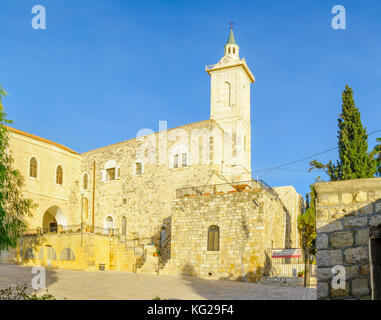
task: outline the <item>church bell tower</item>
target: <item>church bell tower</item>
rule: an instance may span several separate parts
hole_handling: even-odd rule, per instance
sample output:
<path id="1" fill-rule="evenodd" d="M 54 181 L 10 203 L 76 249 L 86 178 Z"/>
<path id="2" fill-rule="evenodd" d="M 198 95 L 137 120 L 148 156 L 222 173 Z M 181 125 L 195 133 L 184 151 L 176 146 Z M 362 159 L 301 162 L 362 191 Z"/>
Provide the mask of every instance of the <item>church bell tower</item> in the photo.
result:
<path id="1" fill-rule="evenodd" d="M 244 58 L 241 59 L 239 55 L 239 47 L 235 39 L 232 26 L 229 36 L 224 48 L 224 55 L 217 64 L 206 67 L 206 72 L 211 76 L 211 111 L 210 118 L 214 120 L 220 125 L 227 135 L 231 137 L 231 145 L 224 154 L 224 161 L 228 169 L 232 172 L 246 172 L 245 177 L 251 178 L 251 133 L 250 110 L 250 85 L 256 81 Z"/>

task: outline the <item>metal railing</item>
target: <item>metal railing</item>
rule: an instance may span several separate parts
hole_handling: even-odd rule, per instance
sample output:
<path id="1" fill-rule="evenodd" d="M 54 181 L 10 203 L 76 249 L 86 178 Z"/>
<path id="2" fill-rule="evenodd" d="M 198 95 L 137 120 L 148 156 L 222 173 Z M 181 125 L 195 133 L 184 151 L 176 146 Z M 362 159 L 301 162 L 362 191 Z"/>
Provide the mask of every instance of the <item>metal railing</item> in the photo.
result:
<path id="1" fill-rule="evenodd" d="M 107 235 L 119 236 L 119 228 L 107 228 L 95 226 L 94 227 L 80 224 L 75 225 L 61 226 L 54 226 L 47 228 L 36 228 L 27 230 L 22 234 L 25 236 L 31 236 L 45 234 L 70 234 L 87 233 L 91 233 L 101 235 Z"/>
<path id="2" fill-rule="evenodd" d="M 176 190 L 176 198 L 191 197 L 205 195 L 210 195 L 230 193 L 250 191 L 256 191 L 265 190 L 271 194 L 277 199 L 279 199 L 279 195 L 267 184 L 262 180 L 251 180 L 247 181 L 242 181 L 230 183 L 219 184 L 199 186 L 182 188 Z"/>

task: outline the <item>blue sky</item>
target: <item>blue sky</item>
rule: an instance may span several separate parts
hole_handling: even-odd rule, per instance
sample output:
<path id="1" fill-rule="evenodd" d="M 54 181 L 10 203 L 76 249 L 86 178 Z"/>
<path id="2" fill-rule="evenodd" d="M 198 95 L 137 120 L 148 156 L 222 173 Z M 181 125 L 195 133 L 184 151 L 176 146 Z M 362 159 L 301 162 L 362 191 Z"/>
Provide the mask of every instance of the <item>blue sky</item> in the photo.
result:
<path id="1" fill-rule="evenodd" d="M 323 151 L 337 145 L 337 117 L 341 110 L 341 93 L 347 83 L 353 88 L 357 105 L 360 109 L 363 123 L 370 132 L 381 128 L 381 108 L 379 101 L 381 78 L 381 2 L 377 0 L 353 1 L 296 0 L 292 1 L 228 1 L 222 0 L 174 1 L 36 0 L 0 0 L 0 84 L 10 93 L 4 102 L 9 116 L 17 128 L 63 144 L 77 151 L 82 152 L 135 137 L 137 131 L 143 128 L 158 130 L 158 120 L 167 120 L 169 128 L 210 118 L 210 80 L 204 69 L 205 65 L 216 63 L 223 56 L 223 48 L 228 36 L 228 22 L 235 21 L 235 37 L 247 62 L 256 78 L 256 82 L 252 87 L 252 166 L 254 171 L 269 168 Z M 304 195 L 316 176 L 323 173 L 308 173 L 308 160 L 278 170 L 253 172 L 272 186 L 293 185 Z M 331 26 L 331 9 L 336 4 L 345 5 L 347 17 L 347 30 L 334 30 Z M 47 30 L 35 30 L 31 28 L 32 7 L 38 4 L 44 5 L 47 12 Z M 316 158 L 323 162 L 337 158 L 337 152 L 333 151 Z M 368 138 L 371 147 L 380 134 Z"/>

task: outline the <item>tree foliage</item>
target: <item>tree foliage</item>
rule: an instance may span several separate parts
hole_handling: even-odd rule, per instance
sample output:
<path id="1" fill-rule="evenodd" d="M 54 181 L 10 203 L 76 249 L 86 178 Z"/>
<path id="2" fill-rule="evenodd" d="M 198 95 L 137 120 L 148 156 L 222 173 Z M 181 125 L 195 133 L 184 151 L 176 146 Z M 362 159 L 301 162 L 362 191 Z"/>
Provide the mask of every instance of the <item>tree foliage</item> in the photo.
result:
<path id="1" fill-rule="evenodd" d="M 338 121 L 338 135 L 339 159 L 334 163 L 330 160 L 326 165 L 314 160 L 310 162 L 311 167 L 310 171 L 315 168 L 324 170 L 332 181 L 339 180 L 366 178 L 374 177 L 377 171 L 377 160 L 375 159 L 376 151 L 368 152 L 368 145 L 367 141 L 368 137 L 365 126 L 363 127 L 359 110 L 355 105 L 353 97 L 353 90 L 347 85 L 342 94 L 342 112 L 339 116 Z"/>
<path id="2" fill-rule="evenodd" d="M 0 85 L 0 251 L 15 247 L 17 244 L 17 240 L 26 227 L 25 221 L 24 219 L 25 215 L 30 214 L 31 210 L 34 206 L 33 202 L 22 195 L 21 188 L 23 184 L 23 178 L 19 171 L 13 168 L 13 160 L 12 155 L 9 149 L 9 133 L 6 126 L 12 123 L 12 121 L 7 119 L 7 115 L 4 110 L 2 99 L 7 94 Z"/>
<path id="3" fill-rule="evenodd" d="M 376 139 L 378 143 L 375 147 L 373 153 L 375 154 L 377 163 L 377 171 L 376 175 L 381 177 L 381 138 L 378 138 Z"/>
<path id="4" fill-rule="evenodd" d="M 311 191 L 309 195 L 307 193 L 306 209 L 305 213 L 299 216 L 297 221 L 298 227 L 299 232 L 304 236 L 304 245 L 308 248 L 313 252 L 315 248 L 316 230 L 316 220 L 315 197 L 315 190 L 311 185 Z M 310 200 L 308 199 L 310 195 Z"/>

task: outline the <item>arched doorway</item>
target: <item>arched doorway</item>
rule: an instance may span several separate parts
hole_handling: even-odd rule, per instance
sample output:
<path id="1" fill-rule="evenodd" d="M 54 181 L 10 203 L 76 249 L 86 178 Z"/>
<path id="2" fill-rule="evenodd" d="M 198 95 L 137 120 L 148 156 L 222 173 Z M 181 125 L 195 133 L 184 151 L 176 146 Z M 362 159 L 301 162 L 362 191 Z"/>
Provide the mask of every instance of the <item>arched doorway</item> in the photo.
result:
<path id="1" fill-rule="evenodd" d="M 164 226 L 161 228 L 160 237 L 160 242 L 161 246 L 163 245 L 166 239 L 166 228 Z"/>
<path id="2" fill-rule="evenodd" d="M 53 206 L 46 210 L 43 217 L 43 231 L 44 233 L 53 232 L 57 232 L 58 226 L 59 225 L 66 227 L 68 226 L 67 220 L 62 210 L 57 206 Z"/>
<path id="3" fill-rule="evenodd" d="M 113 229 L 114 225 L 114 220 L 112 216 L 110 215 L 109 215 L 105 218 L 104 223 L 104 232 L 102 233 L 108 234 L 110 231 L 110 229 Z"/>

